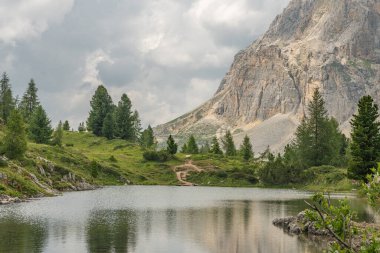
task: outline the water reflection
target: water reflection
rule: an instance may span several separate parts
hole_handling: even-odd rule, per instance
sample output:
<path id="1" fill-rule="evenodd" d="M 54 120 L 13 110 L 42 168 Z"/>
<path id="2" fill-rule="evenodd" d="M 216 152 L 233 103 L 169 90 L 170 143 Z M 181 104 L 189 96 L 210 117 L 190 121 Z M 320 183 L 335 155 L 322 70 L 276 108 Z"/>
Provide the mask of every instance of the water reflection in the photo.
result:
<path id="1" fill-rule="evenodd" d="M 46 241 L 47 235 L 46 227 L 44 221 L 24 221 L 23 219 L 14 217 L 8 217 L 0 220 L 0 252 L 26 252 L 37 253 L 42 252 Z"/>
<path id="2" fill-rule="evenodd" d="M 274 227 L 271 223 L 274 218 L 295 215 L 306 207 L 303 199 L 309 197 L 307 193 L 291 191 L 256 189 L 186 188 L 156 187 L 113 187 L 97 191 L 65 194 L 61 197 L 47 199 L 6 207 L 0 207 L 0 252 L 59 252 L 130 253 L 216 253 L 303 252 L 313 253 L 322 251 L 321 247 L 304 238 L 294 237 L 285 234 L 281 229 Z M 374 220 L 375 216 L 361 200 L 351 199 L 351 204 L 358 213 L 361 220 Z"/>
<path id="3" fill-rule="evenodd" d="M 96 211 L 91 213 L 86 230 L 87 242 L 89 252 L 98 253 L 105 253 L 110 252 L 123 253 L 134 252 L 136 241 L 136 212 L 120 210 L 114 211 L 109 211 L 103 210 L 101 211 Z"/>

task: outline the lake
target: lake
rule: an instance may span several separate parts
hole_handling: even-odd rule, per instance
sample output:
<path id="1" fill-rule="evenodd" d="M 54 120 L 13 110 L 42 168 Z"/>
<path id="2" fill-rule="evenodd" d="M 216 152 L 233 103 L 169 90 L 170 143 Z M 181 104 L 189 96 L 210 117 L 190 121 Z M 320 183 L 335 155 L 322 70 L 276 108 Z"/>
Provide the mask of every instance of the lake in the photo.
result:
<path id="1" fill-rule="evenodd" d="M 274 218 L 294 215 L 306 208 L 303 200 L 311 196 L 306 192 L 290 190 L 233 188 L 138 186 L 122 186 L 120 187 L 108 187 L 94 191 L 65 193 L 61 196 L 36 200 L 31 202 L 0 206 L 0 252 L 41 252 L 62 253 L 73 252 L 77 253 L 88 252 L 101 253 L 105 252 L 168 253 L 253 253 L 322 252 L 321 247 L 311 241 L 288 235 L 271 223 Z M 350 202 L 362 220 L 371 221 L 375 219 L 370 209 L 359 199 L 351 198 Z"/>

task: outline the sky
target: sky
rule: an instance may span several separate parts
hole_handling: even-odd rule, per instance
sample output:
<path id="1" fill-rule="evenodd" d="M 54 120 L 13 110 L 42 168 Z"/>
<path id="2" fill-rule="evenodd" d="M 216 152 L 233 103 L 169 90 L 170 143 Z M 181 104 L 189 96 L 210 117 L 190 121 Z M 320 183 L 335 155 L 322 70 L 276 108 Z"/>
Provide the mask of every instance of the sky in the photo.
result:
<path id="1" fill-rule="evenodd" d="M 197 107 L 212 97 L 230 66 L 236 53 L 248 46 L 265 32 L 274 18 L 284 9 L 290 0 L 0 0 L 0 72 L 8 72 L 14 93 L 20 96 L 25 92 L 28 83 L 32 77 L 37 84 L 40 101 L 55 125 L 60 120 L 69 120 L 75 129 L 80 122 L 86 121 L 90 107 L 89 102 L 97 86 L 101 84 L 105 85 L 116 104 L 123 93 L 127 93 L 135 107 L 139 112 L 144 126 L 161 124 L 171 120 Z"/>

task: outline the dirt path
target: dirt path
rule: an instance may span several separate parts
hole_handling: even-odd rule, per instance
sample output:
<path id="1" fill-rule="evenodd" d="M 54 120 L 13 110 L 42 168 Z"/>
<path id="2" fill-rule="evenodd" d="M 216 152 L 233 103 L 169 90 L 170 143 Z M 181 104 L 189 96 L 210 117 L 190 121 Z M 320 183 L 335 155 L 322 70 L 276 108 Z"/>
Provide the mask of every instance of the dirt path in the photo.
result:
<path id="1" fill-rule="evenodd" d="M 194 165 L 192 160 L 188 160 L 184 165 L 177 166 L 173 169 L 176 174 L 178 180 L 180 185 L 183 186 L 195 186 L 195 184 L 187 181 L 187 177 L 190 171 L 191 172 L 199 172 L 203 171 L 202 169 L 195 165 Z"/>

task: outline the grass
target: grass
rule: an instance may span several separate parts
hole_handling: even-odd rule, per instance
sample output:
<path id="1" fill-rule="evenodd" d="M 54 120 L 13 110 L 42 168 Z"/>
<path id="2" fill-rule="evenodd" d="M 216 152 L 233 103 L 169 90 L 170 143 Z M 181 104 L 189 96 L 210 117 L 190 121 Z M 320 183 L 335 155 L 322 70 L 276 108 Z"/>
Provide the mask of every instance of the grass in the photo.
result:
<path id="1" fill-rule="evenodd" d="M 24 159 L 20 161 L 4 161 L 0 159 L 0 173 L 7 174 L 7 180 L 0 179 L 0 194 L 23 197 L 49 195 L 48 191 L 34 182 L 33 176 L 44 185 L 59 190 L 70 190 L 75 183 L 85 181 L 94 185 L 121 185 L 125 184 L 152 185 L 177 185 L 178 181 L 172 168 L 183 164 L 189 159 L 196 165 L 204 170 L 199 173 L 193 172 L 187 177 L 187 181 L 204 186 L 253 187 L 269 187 L 261 184 L 257 178 L 257 173 L 261 166 L 259 162 L 248 163 L 243 161 L 240 157 L 233 157 L 227 158 L 222 156 L 204 155 L 193 155 L 189 158 L 184 154 L 177 154 L 175 159 L 162 163 L 158 162 L 148 162 L 143 159 L 143 151 L 138 145 L 122 140 L 108 140 L 102 137 L 97 137 L 90 133 L 64 132 L 63 147 L 57 147 L 32 143 L 28 143 L 28 151 Z M 317 191 L 349 191 L 355 186 L 346 178 L 344 169 L 334 169 L 326 171 L 317 168 L 310 170 L 313 178 L 304 185 L 268 186 L 274 188 L 296 188 Z M 73 180 L 65 180 L 70 176 L 76 178 Z"/>

